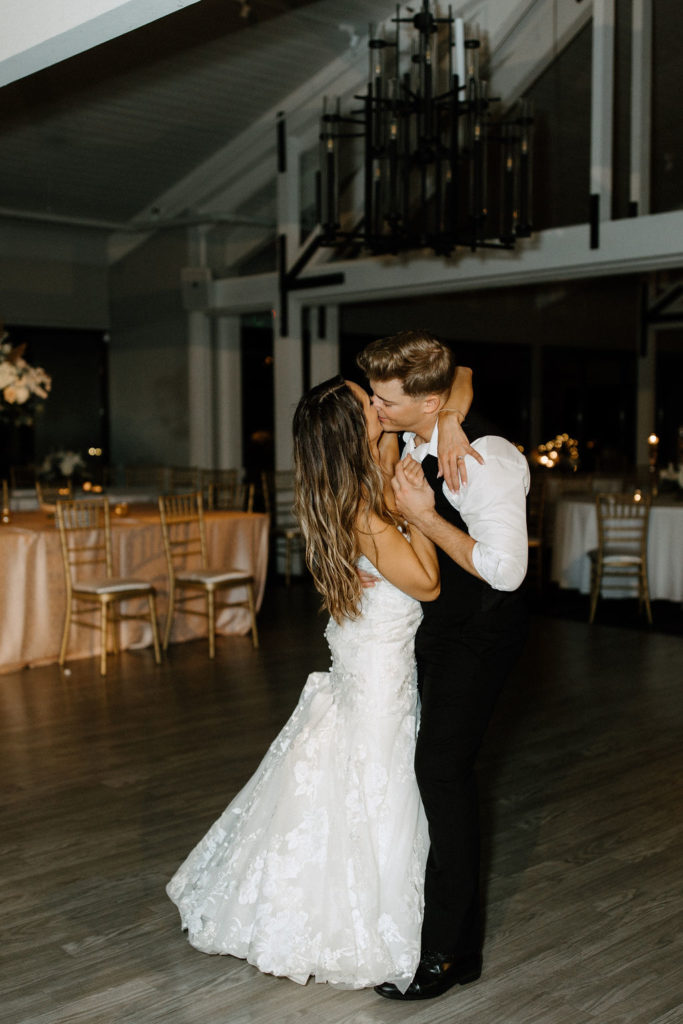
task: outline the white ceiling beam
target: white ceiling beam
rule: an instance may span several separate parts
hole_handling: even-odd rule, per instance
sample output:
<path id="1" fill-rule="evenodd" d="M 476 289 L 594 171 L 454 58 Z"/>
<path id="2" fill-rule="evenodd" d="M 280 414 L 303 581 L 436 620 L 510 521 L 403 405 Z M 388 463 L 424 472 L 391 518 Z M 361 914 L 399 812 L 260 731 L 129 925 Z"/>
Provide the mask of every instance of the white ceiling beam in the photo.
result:
<path id="1" fill-rule="evenodd" d="M 4 0 L 2 15 L 2 32 L 0 36 L 0 87 L 27 76 L 194 3 L 199 0 L 59 0 Z"/>
<path id="2" fill-rule="evenodd" d="M 600 249 L 590 249 L 588 224 L 539 232 L 532 239 L 520 243 L 514 252 L 502 250 L 482 250 L 474 254 L 462 253 L 453 260 L 417 253 L 411 258 L 378 257 L 335 262 L 333 271 L 345 274 L 345 283 L 305 289 L 306 275 L 318 272 L 306 269 L 299 275 L 299 290 L 290 297 L 305 305 L 338 304 L 459 291 L 530 284 L 608 275 L 645 272 L 683 266 L 683 210 L 668 213 L 605 222 L 601 226 Z M 248 294 L 249 277 L 212 281 L 212 312 L 248 312 L 250 298 L 255 302 L 254 310 L 263 308 L 265 295 L 274 296 L 277 286 L 277 276 L 259 275 L 258 287 Z"/>

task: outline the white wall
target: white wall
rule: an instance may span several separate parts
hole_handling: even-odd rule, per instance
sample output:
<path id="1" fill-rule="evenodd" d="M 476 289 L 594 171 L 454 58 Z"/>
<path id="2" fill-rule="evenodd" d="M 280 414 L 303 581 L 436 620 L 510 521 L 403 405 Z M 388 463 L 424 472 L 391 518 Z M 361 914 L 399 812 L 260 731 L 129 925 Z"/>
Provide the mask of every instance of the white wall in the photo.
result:
<path id="1" fill-rule="evenodd" d="M 2 32 L 0 36 L 0 86 L 28 75 L 193 3 L 198 0 L 58 0 L 6 0 L 2 5 Z"/>
<path id="2" fill-rule="evenodd" d="M 98 231 L 16 221 L 0 224 L 0 321 L 28 326 L 106 329 L 109 323 L 106 242 L 106 234 Z"/>
<path id="3" fill-rule="evenodd" d="M 161 463 L 169 465 L 189 464 L 187 318 L 181 302 L 179 270 L 186 260 L 187 245 L 184 231 L 162 232 L 110 269 L 111 314 L 109 375 L 112 462 L 117 465 L 129 463 Z"/>

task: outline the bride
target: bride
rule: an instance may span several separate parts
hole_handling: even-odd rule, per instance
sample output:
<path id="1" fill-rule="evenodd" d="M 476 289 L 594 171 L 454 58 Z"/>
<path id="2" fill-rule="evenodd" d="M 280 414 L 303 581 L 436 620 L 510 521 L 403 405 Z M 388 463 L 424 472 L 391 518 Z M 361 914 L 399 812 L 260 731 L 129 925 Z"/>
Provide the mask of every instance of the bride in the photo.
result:
<path id="1" fill-rule="evenodd" d="M 395 435 L 383 435 L 376 412 L 363 388 L 338 376 L 312 389 L 299 403 L 294 419 L 296 485 L 295 506 L 306 544 L 306 561 L 330 617 L 325 633 L 331 652 L 331 670 L 310 674 L 293 715 L 271 745 L 256 772 L 185 860 L 166 888 L 192 945 L 202 952 L 242 957 L 260 970 L 304 984 L 310 978 L 348 988 L 363 988 L 390 981 L 403 991 L 410 984 L 419 961 L 424 869 L 430 840 L 412 766 L 418 717 L 413 639 L 422 616 L 420 602 L 433 600 L 439 593 L 438 565 L 433 545 L 414 529 L 407 539 L 393 510 L 390 480 L 398 453 Z M 369 570 L 380 577 L 373 587 L 363 588 L 356 569 Z"/>

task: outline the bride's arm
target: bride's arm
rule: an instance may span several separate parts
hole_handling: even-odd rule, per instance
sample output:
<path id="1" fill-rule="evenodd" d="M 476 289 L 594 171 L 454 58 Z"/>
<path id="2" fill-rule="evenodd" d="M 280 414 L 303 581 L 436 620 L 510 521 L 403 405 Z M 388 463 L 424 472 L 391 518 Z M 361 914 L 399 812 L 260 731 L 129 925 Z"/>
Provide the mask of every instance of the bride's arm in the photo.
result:
<path id="1" fill-rule="evenodd" d="M 399 457 L 398 434 L 384 432 L 379 439 L 377 451 L 377 460 L 383 475 L 384 483 L 384 499 L 388 509 L 395 510 L 396 506 L 395 497 L 391 483 Z"/>
<path id="2" fill-rule="evenodd" d="M 454 493 L 458 491 L 461 483 L 467 484 L 467 477 L 464 455 L 472 455 L 479 463 L 483 462 L 481 455 L 470 445 L 467 437 L 461 426 L 470 408 L 473 396 L 472 373 L 471 368 L 459 366 L 454 377 L 449 396 L 444 406 L 439 413 L 438 424 L 439 428 L 438 449 L 439 475 L 444 477 L 447 486 Z"/>
<path id="3" fill-rule="evenodd" d="M 420 601 L 430 601 L 439 596 L 440 580 L 435 546 L 416 529 L 412 529 L 410 542 L 394 526 L 383 521 L 374 513 L 363 510 L 359 515 L 356 527 L 356 534 L 360 550 L 375 566 L 385 579 L 401 590 Z"/>

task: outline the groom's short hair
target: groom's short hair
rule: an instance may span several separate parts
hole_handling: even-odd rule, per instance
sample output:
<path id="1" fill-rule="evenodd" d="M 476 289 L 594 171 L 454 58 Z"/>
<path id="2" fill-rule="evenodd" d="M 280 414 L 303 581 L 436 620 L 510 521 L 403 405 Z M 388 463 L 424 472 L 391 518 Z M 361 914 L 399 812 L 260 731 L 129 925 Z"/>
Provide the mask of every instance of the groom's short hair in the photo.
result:
<path id="1" fill-rule="evenodd" d="M 451 349 L 424 330 L 406 330 L 391 336 L 373 341 L 357 356 L 357 363 L 370 381 L 400 380 L 405 393 L 413 398 L 434 393 L 442 394 L 449 391 L 456 368 L 455 356 Z"/>

